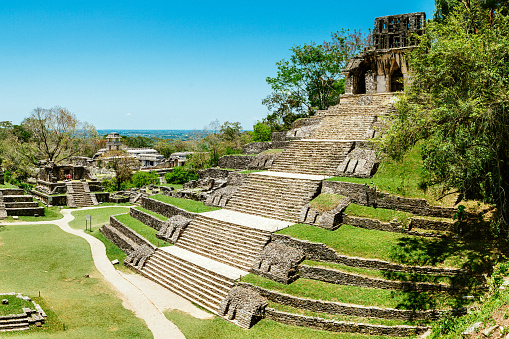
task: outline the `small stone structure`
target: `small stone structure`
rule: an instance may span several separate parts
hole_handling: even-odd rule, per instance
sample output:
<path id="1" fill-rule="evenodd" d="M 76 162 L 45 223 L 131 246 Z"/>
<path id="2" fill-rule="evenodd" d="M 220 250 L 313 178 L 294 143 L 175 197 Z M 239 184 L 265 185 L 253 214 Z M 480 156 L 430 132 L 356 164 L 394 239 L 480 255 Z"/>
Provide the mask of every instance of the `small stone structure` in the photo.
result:
<path id="1" fill-rule="evenodd" d="M 139 270 L 143 268 L 146 262 L 155 252 L 154 248 L 147 245 L 143 245 L 138 247 L 128 255 L 124 261 L 125 266 L 130 266 L 134 267 Z"/>
<path id="2" fill-rule="evenodd" d="M 414 35 L 423 35 L 425 28 L 426 16 L 424 12 L 388 16 L 375 18 L 375 26 L 373 32 L 374 46 L 357 56 L 352 58 L 343 72 L 345 76 L 345 94 L 369 94 L 401 91 L 408 80 L 408 62 L 406 56 L 408 50 L 414 48 L 417 42 Z"/>
<path id="3" fill-rule="evenodd" d="M 322 211 L 312 207 L 310 204 L 306 204 L 302 209 L 299 218 L 299 222 L 309 224 L 315 225 L 330 230 L 334 230 L 340 227 L 343 221 L 343 212 L 348 206 L 351 202 L 351 199 L 347 197 L 343 197 L 335 208 L 329 211 Z"/>
<path id="4" fill-rule="evenodd" d="M 304 252 L 301 250 L 287 246 L 285 244 L 278 242 L 269 242 L 260 254 L 258 259 L 254 264 L 251 270 L 254 273 L 275 281 L 285 284 L 289 284 L 299 278 L 297 266 L 304 260 Z"/>
<path id="5" fill-rule="evenodd" d="M 236 321 L 238 325 L 244 328 L 249 329 L 260 320 L 264 317 L 264 311 L 268 303 L 267 302 L 266 298 L 262 297 L 258 292 L 246 287 L 234 287 L 229 292 L 226 298 L 221 302 L 218 313 L 230 320 Z"/>
<path id="6" fill-rule="evenodd" d="M 40 168 L 37 177 L 38 180 L 54 183 L 65 180 L 69 178 L 72 180 L 80 180 L 82 179 L 91 180 L 93 179 L 87 167 L 83 166 L 77 166 L 69 164 L 67 165 L 61 165 L 49 164 Z"/>
<path id="7" fill-rule="evenodd" d="M 0 293 L 0 299 L 6 300 L 8 303 L 8 299 L 4 299 L 4 297 L 11 296 L 16 296 L 16 297 L 32 303 L 34 307 L 26 308 L 24 307 L 20 309 L 21 313 L 16 314 L 12 314 L 0 316 L 0 332 L 4 332 L 28 330 L 30 329 L 30 325 L 34 325 L 38 327 L 42 326 L 45 322 L 47 315 L 40 306 L 40 305 L 31 300 L 29 297 L 21 295 L 20 293 L 11 292 L 11 293 Z M 3 301 L 2 304 L 6 304 Z"/>
<path id="8" fill-rule="evenodd" d="M 378 168 L 379 164 L 379 161 L 374 150 L 363 148 L 357 147 L 359 148 L 354 148 L 340 164 L 337 169 L 336 176 L 348 176 L 364 178 L 368 178 L 373 176 Z"/>
<path id="9" fill-rule="evenodd" d="M 175 215 L 162 223 L 161 227 L 158 232 L 156 236 L 158 238 L 170 242 L 174 244 L 176 243 L 186 227 L 188 226 L 191 221 L 192 220 L 181 215 Z"/>

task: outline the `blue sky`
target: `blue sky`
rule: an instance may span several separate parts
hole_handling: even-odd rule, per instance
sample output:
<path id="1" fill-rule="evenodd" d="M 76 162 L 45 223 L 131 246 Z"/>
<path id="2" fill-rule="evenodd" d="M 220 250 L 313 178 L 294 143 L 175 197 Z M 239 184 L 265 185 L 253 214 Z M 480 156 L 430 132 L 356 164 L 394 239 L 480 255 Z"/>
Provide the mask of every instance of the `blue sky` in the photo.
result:
<path id="1" fill-rule="evenodd" d="M 374 17 L 403 13 L 424 11 L 431 18 L 434 7 L 434 0 L 402 1 L 191 1 L 46 1 L 0 0 L 0 43 L 3 50 L 0 54 L 0 119 L 19 123 L 36 107 L 48 108 L 57 105 L 66 107 L 81 120 L 91 123 L 99 129 L 201 129 L 212 121 L 240 121 L 244 129 L 251 129 L 254 123 L 268 113 L 260 101 L 271 92 L 264 78 L 276 75 L 275 62 L 290 56 L 289 47 L 306 43 L 328 40 L 331 32 L 344 28 L 367 30 L 373 27 Z"/>

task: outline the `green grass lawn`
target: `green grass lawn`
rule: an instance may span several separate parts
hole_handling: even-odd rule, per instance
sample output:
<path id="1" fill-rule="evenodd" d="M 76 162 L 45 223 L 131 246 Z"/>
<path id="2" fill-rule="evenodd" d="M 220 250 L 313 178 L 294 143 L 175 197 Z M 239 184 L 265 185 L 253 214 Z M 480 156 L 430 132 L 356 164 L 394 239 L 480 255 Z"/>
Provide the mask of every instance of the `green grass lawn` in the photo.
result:
<path id="1" fill-rule="evenodd" d="M 42 328 L 32 328 L 30 332 L 3 334 L 1 335 L 30 338 L 153 338 L 144 322 L 122 306 L 122 302 L 94 266 L 89 245 L 84 239 L 63 232 L 56 225 L 8 225 L 0 227 L 0 290 L 8 292 L 14 291 L 30 297 L 40 304 L 48 315 L 47 323 Z M 40 290 L 41 298 L 38 297 Z M 89 274 L 89 278 L 84 277 Z"/>
<path id="2" fill-rule="evenodd" d="M 351 204 L 345 209 L 345 213 L 352 216 L 371 218 L 377 219 L 384 222 L 389 222 L 395 219 L 404 225 L 406 225 L 410 222 L 410 218 L 414 215 L 413 214 L 406 212 L 392 210 L 388 209 L 378 208 L 369 207 L 356 204 Z"/>
<path id="3" fill-rule="evenodd" d="M 210 206 L 205 206 L 202 202 L 193 200 L 171 197 L 160 194 L 156 195 L 150 196 L 150 198 L 163 202 L 170 204 L 188 211 L 198 213 L 211 211 L 220 209 L 219 208 Z"/>
<path id="4" fill-rule="evenodd" d="M 316 330 L 303 327 L 291 326 L 279 323 L 269 320 L 263 319 L 249 330 L 243 329 L 233 324 L 218 317 L 211 319 L 204 320 L 195 318 L 181 311 L 174 310 L 165 312 L 166 317 L 171 321 L 183 332 L 187 339 L 280 339 L 284 338 L 313 339 L 373 339 L 390 338 L 385 336 L 371 336 L 358 334 L 340 333 Z"/>
<path id="5" fill-rule="evenodd" d="M 4 182 L 6 183 L 0 185 L 0 189 L 14 188 L 18 188 L 18 187 L 7 182 Z"/>
<path id="6" fill-rule="evenodd" d="M 98 229 L 104 224 L 109 224 L 109 220 L 110 216 L 128 212 L 130 210 L 125 207 L 110 207 L 108 208 L 100 208 L 81 211 L 75 211 L 71 214 L 76 218 L 69 223 L 72 228 L 85 230 L 86 215 L 91 215 L 92 227 L 92 232 L 88 231 L 87 232 L 101 241 L 105 246 L 107 255 L 110 261 L 117 259 L 119 260 L 119 264 L 115 266 L 117 268 L 125 272 L 133 272 L 125 267 L 123 263 L 127 255 L 102 234 Z"/>
<path id="7" fill-rule="evenodd" d="M 330 181 L 341 181 L 365 184 L 376 188 L 381 191 L 405 197 L 420 198 L 426 199 L 430 204 L 450 206 L 454 204 L 457 195 L 450 195 L 440 200 L 442 195 L 439 187 L 422 189 L 423 177 L 422 167 L 421 148 L 417 145 L 405 155 L 401 163 L 388 159 L 384 159 L 375 175 L 371 178 L 335 177 L 326 179 Z"/>
<path id="8" fill-rule="evenodd" d="M 22 308 L 29 308 L 33 309 L 34 307 L 33 303 L 17 297 L 12 295 L 1 295 L 0 298 L 3 302 L 4 299 L 8 300 L 8 304 L 0 304 L 0 316 L 3 316 L 13 314 L 18 314 L 23 313 Z"/>
<path id="9" fill-rule="evenodd" d="M 135 209 L 136 209 L 151 215 L 163 221 L 166 221 L 168 218 L 164 216 L 154 212 L 146 209 L 142 207 L 135 207 Z"/>
<path id="10" fill-rule="evenodd" d="M 253 274 L 249 274 L 241 278 L 242 281 L 251 283 L 264 288 L 299 297 L 317 300 L 322 300 L 368 306 L 373 306 L 385 308 L 412 309 L 412 310 L 442 308 L 446 309 L 465 305 L 471 302 L 460 297 L 454 298 L 448 294 L 443 292 L 438 292 L 434 293 L 430 292 L 411 292 L 379 289 L 351 286 L 338 285 L 310 279 L 300 279 L 288 285 L 282 284 Z"/>
<path id="11" fill-rule="evenodd" d="M 486 272 L 498 256 L 493 247 L 488 243 L 473 240 L 469 241 L 450 238 L 428 238 L 366 229 L 345 225 L 334 231 L 330 231 L 313 226 L 301 224 L 295 224 L 276 233 L 289 235 L 296 238 L 313 242 L 323 243 L 330 247 L 340 254 L 368 258 L 378 259 L 410 265 L 469 268 L 475 272 Z"/>
<path id="12" fill-rule="evenodd" d="M 322 193 L 315 198 L 310 202 L 311 207 L 323 211 L 329 211 L 334 209 L 344 197 L 344 196 L 333 194 Z"/>
<path id="13" fill-rule="evenodd" d="M 142 236 L 155 246 L 159 247 L 164 246 L 169 246 L 173 244 L 157 238 L 156 239 L 156 235 L 158 231 L 144 224 L 138 220 L 132 217 L 128 214 L 124 214 L 116 216 L 117 220 L 121 222 Z"/>

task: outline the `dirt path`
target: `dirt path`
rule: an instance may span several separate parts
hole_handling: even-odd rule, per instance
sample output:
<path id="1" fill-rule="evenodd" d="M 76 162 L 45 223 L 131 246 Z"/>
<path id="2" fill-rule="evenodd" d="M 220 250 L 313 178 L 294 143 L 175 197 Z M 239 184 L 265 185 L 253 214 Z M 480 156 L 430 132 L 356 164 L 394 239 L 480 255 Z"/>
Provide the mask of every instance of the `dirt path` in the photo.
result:
<path id="1" fill-rule="evenodd" d="M 108 207 L 88 207 L 74 210 L 64 209 L 60 212 L 64 215 L 63 219 L 37 222 L 0 223 L 0 225 L 31 224 L 54 224 L 60 227 L 65 232 L 84 238 L 90 245 L 95 266 L 105 279 L 119 292 L 119 296 L 123 301 L 123 306 L 128 309 L 134 312 L 136 316 L 144 320 L 156 339 L 163 338 L 185 338 L 181 331 L 163 315 L 164 309 L 178 309 L 191 314 L 192 316 L 203 319 L 212 318 L 212 315 L 199 309 L 186 300 L 174 294 L 153 282 L 139 275 L 122 273 L 114 268 L 107 256 L 104 244 L 96 238 L 86 233 L 82 230 L 77 230 L 70 227 L 68 223 L 75 218 L 70 214 L 74 211 Z"/>

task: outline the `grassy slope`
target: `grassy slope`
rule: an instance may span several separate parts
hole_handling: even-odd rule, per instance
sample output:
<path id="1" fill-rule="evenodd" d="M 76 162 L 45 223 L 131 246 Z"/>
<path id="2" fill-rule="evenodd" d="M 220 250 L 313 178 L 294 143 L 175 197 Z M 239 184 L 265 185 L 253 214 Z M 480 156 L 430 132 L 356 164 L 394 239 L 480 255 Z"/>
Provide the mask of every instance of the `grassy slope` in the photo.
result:
<path id="1" fill-rule="evenodd" d="M 12 295 L 2 295 L 4 296 L 0 296 L 0 299 L 4 300 L 4 299 L 8 300 L 8 304 L 0 304 L 0 316 L 3 316 L 13 314 L 18 314 L 23 313 L 22 307 L 23 308 L 32 308 L 35 306 L 30 302 Z"/>
<path id="2" fill-rule="evenodd" d="M 220 209 L 218 208 L 209 206 L 205 206 L 202 202 L 186 199 L 170 197 L 160 194 L 150 196 L 150 198 L 163 202 L 173 205 L 188 211 L 198 213 L 211 211 Z"/>
<path id="3" fill-rule="evenodd" d="M 291 284 L 287 285 L 281 284 L 273 281 L 253 274 L 250 274 L 242 278 L 242 281 L 248 282 L 264 288 L 299 297 L 354 304 L 368 306 L 375 306 L 385 308 L 412 309 L 422 309 L 447 308 L 461 306 L 469 302 L 460 298 L 458 299 L 449 298 L 448 294 L 441 292 L 433 293 L 425 292 L 421 293 L 376 289 L 352 286 L 339 285 L 313 280 L 301 278 Z"/>
<path id="4" fill-rule="evenodd" d="M 378 190 L 405 197 L 420 198 L 426 199 L 430 204 L 452 206 L 456 198 L 456 195 L 449 195 L 443 199 L 439 199 L 441 195 L 438 188 L 424 190 L 420 188 L 422 181 L 422 161 L 420 153 L 420 147 L 416 146 L 405 156 L 402 162 L 398 162 L 388 159 L 384 159 L 375 175 L 371 178 L 334 177 L 326 180 L 335 181 L 341 181 L 366 184 L 372 187 L 376 187 Z"/>
<path id="5" fill-rule="evenodd" d="M 157 238 L 156 239 L 156 235 L 158 231 L 144 224 L 138 220 L 132 217 L 128 214 L 124 214 L 116 216 L 117 220 L 118 220 L 126 225 L 142 236 L 154 245 L 158 247 L 164 246 L 168 246 L 172 245 L 172 244 Z"/>
<path id="6" fill-rule="evenodd" d="M 421 265 L 462 267 L 477 271 L 485 267 L 496 254 L 492 252 L 491 245 L 481 242 L 467 242 L 450 238 L 427 238 L 359 228 L 348 225 L 344 225 L 335 231 L 331 231 L 308 225 L 296 224 L 276 233 L 289 235 L 296 238 L 325 244 L 341 254 L 369 258 L 378 259 L 410 265 Z"/>
<path id="7" fill-rule="evenodd" d="M 131 312 L 123 308 L 120 300 L 96 270 L 93 262 L 88 243 L 83 239 L 67 234 L 54 225 L 9 225 L 0 227 L 0 263 L 1 271 L 0 290 L 20 292 L 31 297 L 37 297 L 39 290 L 43 299 L 35 298 L 36 302 L 40 302 L 49 316 L 47 325 L 23 334 L 10 334 L 17 337 L 21 335 L 28 338 L 151 338 L 152 336 L 146 325 Z M 85 274 L 89 274 L 91 278 L 85 278 Z M 64 323 L 66 330 L 62 331 Z"/>
<path id="8" fill-rule="evenodd" d="M 370 336 L 358 334 L 338 333 L 317 330 L 301 327 L 285 325 L 272 321 L 263 319 L 251 329 L 247 330 L 241 328 L 218 317 L 208 320 L 203 320 L 194 318 L 187 314 L 179 311 L 171 311 L 164 314 L 183 332 L 187 339 L 264 339 L 287 338 L 312 339 L 374 339 L 389 338 L 385 336 Z"/>

